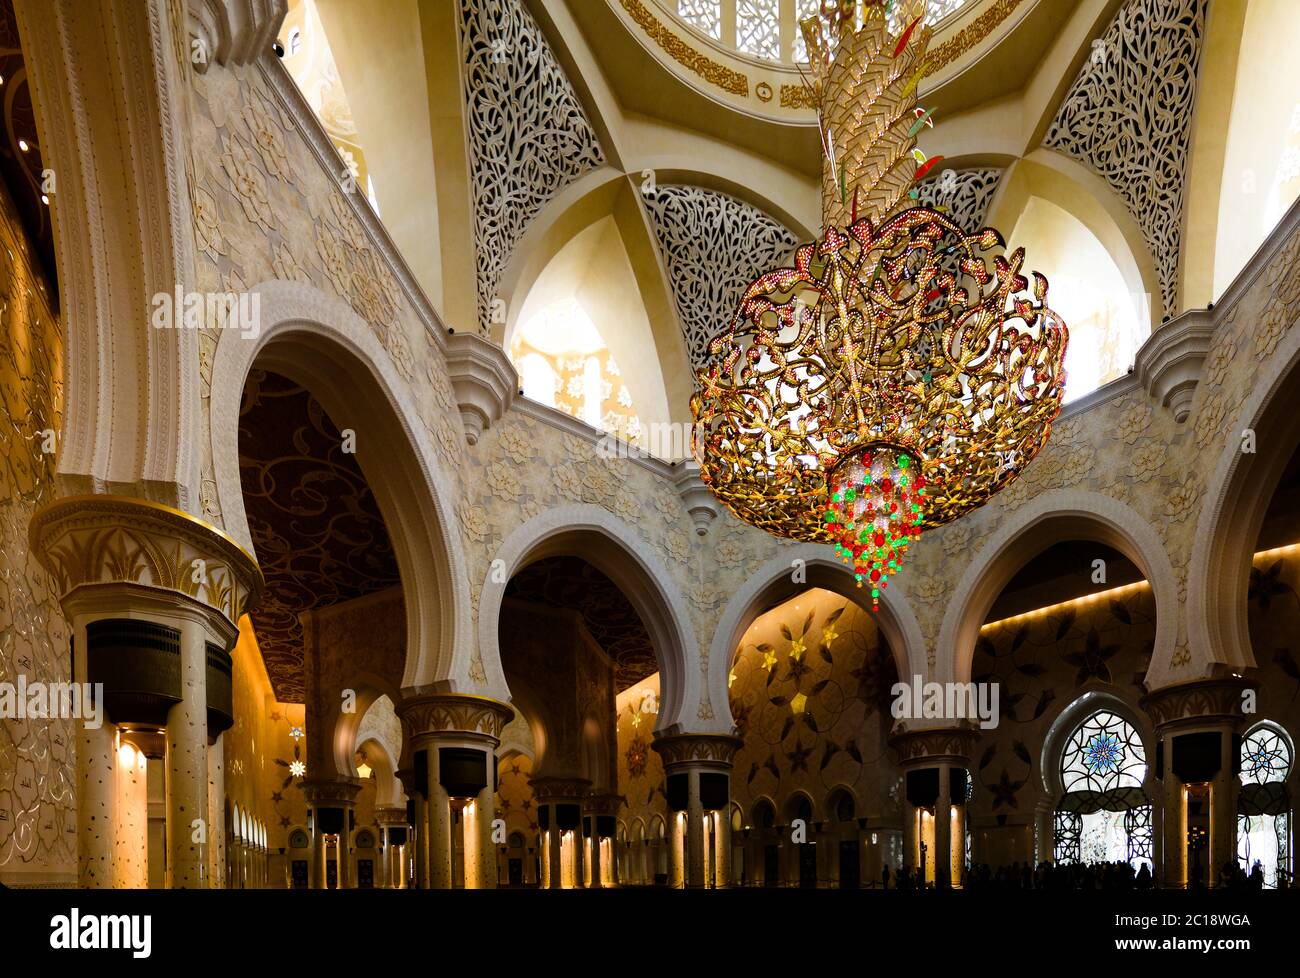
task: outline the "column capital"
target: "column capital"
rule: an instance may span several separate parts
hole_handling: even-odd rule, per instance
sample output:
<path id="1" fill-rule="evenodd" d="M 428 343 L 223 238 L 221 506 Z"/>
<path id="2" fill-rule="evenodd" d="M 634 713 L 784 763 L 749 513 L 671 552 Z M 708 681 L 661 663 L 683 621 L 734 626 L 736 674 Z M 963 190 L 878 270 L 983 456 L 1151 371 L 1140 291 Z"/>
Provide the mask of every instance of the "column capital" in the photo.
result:
<path id="1" fill-rule="evenodd" d="M 922 767 L 942 763 L 949 763 L 964 766 L 968 764 L 978 742 L 979 731 L 968 726 L 946 728 L 935 728 L 920 730 L 901 730 L 890 735 L 889 744 L 897 753 L 900 765 L 904 767 Z"/>
<path id="2" fill-rule="evenodd" d="M 625 797 L 615 794 L 607 793 L 603 794 L 593 794 L 587 797 L 585 805 L 588 811 L 593 814 L 617 816 L 625 801 Z"/>
<path id="3" fill-rule="evenodd" d="M 1155 690 L 1142 699 L 1141 705 L 1150 717 L 1158 733 L 1186 727 L 1225 726 L 1236 727 L 1249 717 L 1243 710 L 1243 693 L 1258 688 L 1255 680 L 1243 676 L 1231 675 L 1184 683 Z"/>
<path id="4" fill-rule="evenodd" d="M 301 782 L 300 787 L 309 806 L 314 807 L 352 807 L 362 787 L 355 779 L 332 779 L 330 780 L 305 780 Z"/>
<path id="5" fill-rule="evenodd" d="M 375 820 L 378 825 L 386 827 L 396 826 L 406 827 L 408 823 L 406 809 L 402 807 L 382 807 L 375 810 Z"/>
<path id="6" fill-rule="evenodd" d="M 531 778 L 529 783 L 533 790 L 535 798 L 538 802 L 587 800 L 593 783 L 588 779 L 563 777 L 544 777 Z"/>
<path id="7" fill-rule="evenodd" d="M 416 773 L 407 767 L 396 771 L 395 776 L 402 785 L 406 796 L 410 800 L 414 800 L 418 792 L 416 786 L 417 782 Z"/>
<path id="8" fill-rule="evenodd" d="M 735 754 L 743 745 L 743 739 L 728 734 L 708 733 L 693 734 L 686 733 L 655 737 L 652 746 L 660 755 L 666 771 L 683 767 L 731 767 Z"/>
<path id="9" fill-rule="evenodd" d="M 139 498 L 104 494 L 58 498 L 34 513 L 29 528 L 29 546 L 50 573 L 53 586 L 65 608 L 74 590 L 110 585 L 132 585 L 177 594 L 220 613 L 236 630 L 240 617 L 258 602 L 265 584 L 255 558 L 219 528 L 171 506 Z"/>
<path id="10" fill-rule="evenodd" d="M 501 732 L 514 715 L 514 710 L 506 704 L 491 698 L 466 694 L 410 690 L 405 692 L 397 706 L 396 711 L 413 743 L 418 739 L 433 739 L 439 734 L 467 734 L 499 741 Z"/>

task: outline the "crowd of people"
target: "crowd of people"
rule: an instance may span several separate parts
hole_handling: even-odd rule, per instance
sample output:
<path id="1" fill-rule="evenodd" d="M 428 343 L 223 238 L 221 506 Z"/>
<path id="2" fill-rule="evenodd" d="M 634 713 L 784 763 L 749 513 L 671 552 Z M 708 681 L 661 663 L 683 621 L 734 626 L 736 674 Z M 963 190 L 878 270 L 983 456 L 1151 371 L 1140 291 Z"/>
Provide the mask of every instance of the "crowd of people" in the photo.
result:
<path id="1" fill-rule="evenodd" d="M 1108 863 L 1057 863 L 1045 861 L 1035 866 L 1027 862 L 992 868 L 985 864 L 977 864 L 971 867 L 965 882 L 966 888 L 981 890 L 995 889 L 1050 890 L 1095 890 L 1118 891 L 1151 889 L 1156 883 L 1149 864 L 1143 863 L 1137 870 L 1127 861 Z"/>
<path id="2" fill-rule="evenodd" d="M 1130 862 L 1096 863 L 1056 863 L 1046 860 L 1036 866 L 1027 861 L 992 868 L 986 864 L 978 863 L 968 868 L 962 883 L 964 889 L 980 891 L 991 890 L 1088 890 L 1117 891 L 1150 890 L 1158 884 L 1149 864 L 1144 862 L 1136 870 Z M 1220 870 L 1217 884 L 1220 888 L 1242 890 L 1265 888 L 1265 875 L 1261 863 L 1255 862 L 1249 874 L 1237 860 L 1229 860 Z M 910 868 L 904 867 L 893 873 L 887 864 L 882 871 L 881 885 L 886 889 L 907 890 L 924 889 L 934 884 L 922 881 Z M 1198 889 L 1205 885 L 1204 872 L 1197 863 L 1189 874 L 1189 888 Z M 1279 889 L 1289 888 L 1289 877 L 1285 871 L 1279 869 L 1277 883 Z"/>

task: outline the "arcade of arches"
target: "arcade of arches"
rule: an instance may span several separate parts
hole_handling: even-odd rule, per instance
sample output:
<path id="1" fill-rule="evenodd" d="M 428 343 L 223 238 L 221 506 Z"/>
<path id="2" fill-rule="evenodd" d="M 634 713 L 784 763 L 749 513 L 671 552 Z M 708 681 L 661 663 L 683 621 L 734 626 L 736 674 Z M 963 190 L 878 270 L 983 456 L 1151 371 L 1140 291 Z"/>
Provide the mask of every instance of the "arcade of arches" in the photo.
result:
<path id="1" fill-rule="evenodd" d="M 9 887 L 174 888 L 798 887 L 973 886 L 1008 866 L 1127 866 L 1165 887 L 1225 886 L 1241 871 L 1278 888 L 1294 873 L 1300 671 L 1300 80 L 1272 70 L 1300 46 L 1300 20 L 1283 0 L 932 0 L 920 103 L 935 110 L 921 147 L 944 161 L 918 186 L 918 198 L 1028 248 L 1071 329 L 1066 402 L 1045 449 L 1009 487 L 973 513 L 924 534 L 874 612 L 830 547 L 781 541 L 738 521 L 712 497 L 687 449 L 693 372 L 746 282 L 822 230 L 818 122 L 801 86 L 803 0 L 0 0 L 0 318 L 0 709 L 0 882 Z"/>

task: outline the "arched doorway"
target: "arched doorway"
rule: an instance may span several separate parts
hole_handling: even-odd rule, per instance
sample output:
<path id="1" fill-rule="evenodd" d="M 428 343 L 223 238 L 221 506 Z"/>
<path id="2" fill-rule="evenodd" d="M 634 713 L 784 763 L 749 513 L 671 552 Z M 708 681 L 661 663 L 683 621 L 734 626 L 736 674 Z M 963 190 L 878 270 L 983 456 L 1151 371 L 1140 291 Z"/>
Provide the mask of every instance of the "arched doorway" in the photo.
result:
<path id="1" fill-rule="evenodd" d="M 755 803 L 752 813 L 753 847 L 758 857 L 753 861 L 758 872 L 755 880 L 764 887 L 780 887 L 784 881 L 780 862 L 781 838 L 777 823 L 776 807 L 769 798 L 761 798 Z"/>
<path id="2" fill-rule="evenodd" d="M 339 718 L 364 716 L 368 703 L 344 702 L 342 690 L 358 688 L 360 671 L 377 672 L 391 689 L 400 686 L 405 665 L 405 609 L 396 554 L 379 506 L 355 455 L 359 434 L 346 419 L 338 424 L 307 388 L 281 374 L 255 368 L 246 382 L 240 417 L 240 471 L 247 524 L 267 585 L 263 601 L 250 617 L 277 701 L 291 703 L 307 701 L 308 761 L 315 778 L 349 764 L 349 750 L 337 759 L 332 735 Z M 343 638 L 365 621 L 367 642 L 345 650 L 320 635 Z M 315 658 L 324 651 L 351 652 L 352 670 L 341 670 L 338 664 L 318 665 Z M 306 697 L 311 676 L 326 678 L 314 701 Z"/>
<path id="3" fill-rule="evenodd" d="M 979 792 L 966 807 L 981 844 L 972 858 L 995 867 L 1022 866 L 1054 858 L 1054 827 L 1060 792 L 1072 790 L 1053 786 L 1035 801 L 1042 787 L 1033 775 L 1033 746 L 1050 742 L 1063 708 L 1085 691 L 1120 698 L 1131 706 L 1141 700 L 1156 628 L 1154 598 L 1139 569 L 1117 550 L 1092 541 L 1063 541 L 1040 552 L 1013 575 L 988 611 L 972 661 L 972 680 L 981 688 L 998 688 L 1000 716 L 997 726 L 982 730 L 970 773 Z M 1116 801 L 1072 799 L 1068 811 L 1091 813 Z M 1059 756 L 1044 757 L 1041 771 L 1059 771 Z M 1094 584 L 1094 560 L 1105 570 L 1105 580 Z M 1036 806 L 1045 815 L 1036 823 L 1031 814 Z"/>
<path id="4" fill-rule="evenodd" d="M 867 592 L 853 588 L 851 575 L 841 566 L 815 564 L 808 567 L 809 579 L 822 585 L 792 589 L 794 593 L 759 611 L 728 653 L 728 697 L 735 730 L 743 742 L 735 757 L 735 797 L 753 812 L 760 797 L 788 798 L 799 792 L 811 799 L 829 799 L 838 789 L 851 788 L 854 814 L 843 826 L 834 820 L 835 809 L 828 809 L 823 820 L 804 822 L 805 843 L 773 838 L 749 845 L 750 876 L 770 882 L 774 875 L 762 870 L 768 845 L 777 845 L 785 855 L 785 864 L 775 877 L 790 883 L 807 878 L 829 882 L 838 878 L 841 842 L 858 840 L 858 818 L 871 820 L 875 838 L 866 835 L 862 851 L 845 856 L 846 875 L 860 880 L 863 863 L 877 868 L 887 860 L 883 854 L 902 828 L 897 800 L 888 793 L 898 774 L 890 747 L 892 689 L 907 664 L 896 652 L 889 633 L 900 635 L 859 603 Z M 811 868 L 794 861 L 799 854 L 814 861 Z"/>
<path id="5" fill-rule="evenodd" d="M 425 686 L 441 681 L 468 685 L 472 647 L 468 581 L 462 548 L 454 545 L 446 529 L 456 523 L 447 501 L 456 495 L 410 398 L 399 393 L 407 388 L 373 330 L 343 305 L 302 282 L 263 282 L 251 290 L 261 302 L 262 330 L 254 340 L 228 329 L 218 339 L 211 372 L 211 407 L 215 500 L 228 533 L 262 560 L 252 535 L 245 504 L 239 426 L 226 421 L 242 417 L 247 389 L 255 374 L 276 375 L 306 390 L 337 433 L 333 456 L 364 474 L 363 483 L 386 530 L 405 610 L 402 669 L 392 686 L 396 689 Z M 343 435 L 352 432 L 344 453 Z M 489 684 L 486 694 L 500 693 Z"/>
<path id="6" fill-rule="evenodd" d="M 542 861 L 544 886 L 617 886 L 617 820 L 662 818 L 667 801 L 662 763 L 651 747 L 653 735 L 697 703 L 699 682 L 684 669 L 690 630 L 681 597 L 674 592 L 670 573 L 626 525 L 601 508 L 577 505 L 544 514 L 516 530 L 503 545 L 485 586 L 480 608 L 480 639 L 485 668 L 499 671 L 521 713 L 526 715 L 538 747 L 530 782 L 538 815 L 537 844 Z M 660 874 L 648 868 L 647 879 Z"/>
<path id="7" fill-rule="evenodd" d="M 862 871 L 861 858 L 862 852 L 861 831 L 857 816 L 857 803 L 851 791 L 845 787 L 837 787 L 828 798 L 826 805 L 828 828 L 826 835 L 834 855 L 829 864 L 833 872 L 832 883 L 842 889 L 856 889 L 862 885 Z"/>
<path id="8" fill-rule="evenodd" d="M 1241 789 L 1238 800 L 1237 831 L 1238 860 L 1243 871 L 1251 877 L 1258 867 L 1260 887 L 1272 889 L 1289 884 L 1292 872 L 1292 826 L 1291 795 L 1287 783 L 1291 776 L 1295 752 L 1290 737 L 1279 725 L 1270 721 L 1261 721 L 1243 737 L 1240 752 L 1240 771 Z"/>
<path id="9" fill-rule="evenodd" d="M 312 826 L 348 845 L 346 798 L 320 802 L 325 818 L 311 819 L 303 790 L 321 795 L 314 782 L 344 785 L 327 791 L 347 793 L 346 781 L 354 775 L 350 731 L 369 704 L 365 696 L 387 694 L 396 702 L 397 690 L 444 681 L 463 688 L 470 673 L 468 588 L 462 548 L 453 547 L 443 528 L 454 523 L 443 501 L 453 495 L 411 399 L 400 394 L 407 387 L 374 332 L 344 305 L 303 283 L 266 281 L 250 291 L 261 301 L 262 330 L 253 337 L 226 330 L 217 339 L 211 367 L 210 418 L 215 490 L 207 501 L 235 540 L 253 551 L 264 568 L 273 565 L 281 588 L 251 630 L 261 640 L 273 696 L 290 705 L 304 703 L 305 722 L 295 721 L 295 754 L 278 809 L 287 806 L 289 822 Z M 317 703 L 309 711 L 304 664 L 321 649 Z M 361 654 L 334 657 L 339 634 Z M 340 523 L 338 533 L 325 528 L 331 519 Z M 313 867 L 325 867 L 318 848 Z"/>
<path id="10" fill-rule="evenodd" d="M 1124 864 L 1136 872 L 1152 873 L 1154 848 L 1153 809 L 1145 789 L 1148 770 L 1146 747 L 1132 723 L 1111 709 L 1100 709 L 1086 715 L 1070 730 L 1061 747 L 1057 767 L 1061 788 L 1054 815 L 1053 858 L 1058 865 L 1093 869 Z"/>
<path id="11" fill-rule="evenodd" d="M 555 833 L 559 833 L 560 886 L 598 887 L 615 885 L 617 816 L 624 806 L 619 799 L 630 798 L 640 813 L 649 809 L 644 803 L 645 760 L 633 773 L 619 759 L 618 719 L 620 698 L 658 675 L 656 652 L 632 604 L 611 580 L 580 556 L 555 554 L 524 565 L 507 584 L 499 618 L 502 667 L 517 704 L 539 745 L 524 802 L 541 811 L 536 843 L 544 861 L 551 861 Z M 638 702 L 636 717 L 648 729 L 654 722 L 655 708 L 652 695 L 644 709 Z"/>
<path id="12" fill-rule="evenodd" d="M 788 855 L 784 879 L 803 888 L 816 888 L 819 880 L 819 848 L 817 842 L 812 799 L 801 791 L 787 799 L 784 811 L 791 843 L 787 850 Z"/>

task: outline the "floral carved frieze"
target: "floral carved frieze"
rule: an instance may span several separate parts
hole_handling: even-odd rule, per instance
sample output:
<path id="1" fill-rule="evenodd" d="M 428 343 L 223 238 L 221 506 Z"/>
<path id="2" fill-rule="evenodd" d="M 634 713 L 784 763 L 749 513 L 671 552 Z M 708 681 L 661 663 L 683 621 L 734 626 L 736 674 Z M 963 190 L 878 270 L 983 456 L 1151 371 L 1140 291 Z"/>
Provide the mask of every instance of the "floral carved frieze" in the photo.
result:
<path id="1" fill-rule="evenodd" d="M 681 734 L 654 738 L 652 746 L 661 757 L 666 769 L 703 762 L 730 766 L 737 751 L 744 745 L 744 741 L 737 737 L 720 734 Z"/>
<path id="2" fill-rule="evenodd" d="M 397 706 L 397 712 L 403 723 L 404 729 L 412 739 L 432 734 L 447 733 L 466 733 L 484 735 L 498 740 L 505 726 L 514 716 L 513 709 L 501 702 L 484 697 L 444 693 L 406 695 Z"/>

